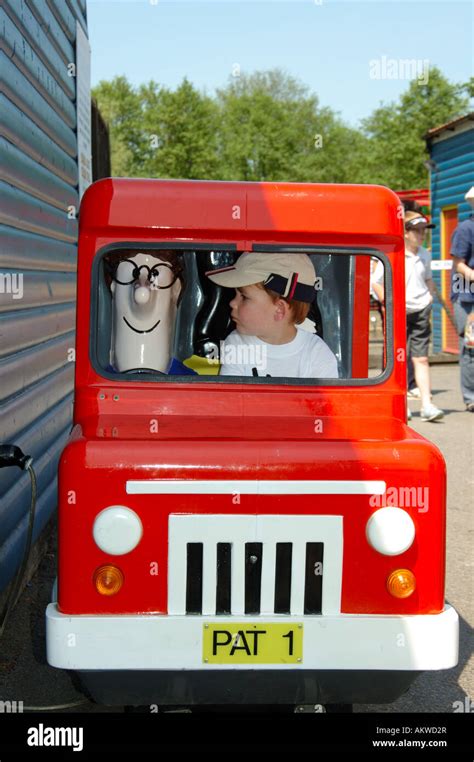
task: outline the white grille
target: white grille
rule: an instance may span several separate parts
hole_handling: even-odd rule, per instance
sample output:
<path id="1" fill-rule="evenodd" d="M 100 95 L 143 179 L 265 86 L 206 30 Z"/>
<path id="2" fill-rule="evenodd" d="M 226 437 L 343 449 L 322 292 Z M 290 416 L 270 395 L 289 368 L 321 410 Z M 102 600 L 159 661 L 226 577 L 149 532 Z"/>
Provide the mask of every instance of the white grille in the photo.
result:
<path id="1" fill-rule="evenodd" d="M 245 616 L 245 547 L 247 543 L 262 543 L 262 561 L 259 615 L 274 615 L 276 554 L 277 543 L 292 543 L 291 570 L 291 595 L 290 614 L 297 616 L 305 614 L 306 551 L 308 543 L 323 543 L 324 549 L 321 614 L 340 613 L 341 586 L 342 582 L 343 520 L 341 516 L 247 515 L 207 515 L 171 514 L 169 521 L 168 614 L 186 614 L 186 602 L 188 551 L 188 544 L 202 544 L 202 615 L 216 615 L 217 561 L 217 543 L 229 543 L 232 549 L 230 571 L 231 579 L 230 612 L 232 616 Z"/>

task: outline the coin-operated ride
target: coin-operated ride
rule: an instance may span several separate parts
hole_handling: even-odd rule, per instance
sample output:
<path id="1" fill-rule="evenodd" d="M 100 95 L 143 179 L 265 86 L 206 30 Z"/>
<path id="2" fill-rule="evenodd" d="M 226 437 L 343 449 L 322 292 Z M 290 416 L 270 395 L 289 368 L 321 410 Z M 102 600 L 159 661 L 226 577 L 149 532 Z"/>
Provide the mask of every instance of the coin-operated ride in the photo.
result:
<path id="1" fill-rule="evenodd" d="M 406 394 L 404 244 L 398 197 L 386 188 L 369 186 L 107 179 L 91 185 L 82 201 L 80 221 L 74 426 L 59 466 L 59 561 L 57 594 L 47 608 L 47 654 L 50 665 L 75 672 L 95 701 L 113 705 L 300 704 L 387 703 L 401 695 L 421 671 L 447 669 L 457 664 L 458 616 L 444 600 L 446 482 L 445 463 L 438 448 L 406 425 Z M 234 291 L 216 286 L 204 273 L 232 266 L 244 250 L 263 253 L 271 261 L 275 253 L 307 253 L 314 265 L 319 287 L 309 315 L 299 329 L 318 333 L 338 359 L 338 378 L 297 378 L 290 359 L 286 377 L 221 375 L 228 334 L 234 330 L 229 307 Z M 369 321 L 370 279 L 374 257 L 383 265 L 385 300 L 383 333 Z M 259 363 L 250 356 L 230 359 L 231 364 Z"/>

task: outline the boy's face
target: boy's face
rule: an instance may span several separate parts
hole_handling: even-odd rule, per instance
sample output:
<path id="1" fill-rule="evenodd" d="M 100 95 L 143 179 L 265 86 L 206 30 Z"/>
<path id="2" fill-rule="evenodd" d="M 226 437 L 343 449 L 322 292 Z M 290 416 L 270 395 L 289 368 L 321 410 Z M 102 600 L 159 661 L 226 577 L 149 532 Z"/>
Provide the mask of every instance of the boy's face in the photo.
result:
<path id="1" fill-rule="evenodd" d="M 235 297 L 230 302 L 232 320 L 236 323 L 236 329 L 241 334 L 258 336 L 263 338 L 274 335 L 279 308 L 281 311 L 281 302 L 274 302 L 270 296 L 264 289 L 254 285 L 237 288 Z"/>
<path id="2" fill-rule="evenodd" d="M 418 247 L 422 246 L 426 232 L 426 226 L 420 225 L 415 228 L 410 228 L 405 231 L 405 239 L 407 243 L 412 245 Z"/>

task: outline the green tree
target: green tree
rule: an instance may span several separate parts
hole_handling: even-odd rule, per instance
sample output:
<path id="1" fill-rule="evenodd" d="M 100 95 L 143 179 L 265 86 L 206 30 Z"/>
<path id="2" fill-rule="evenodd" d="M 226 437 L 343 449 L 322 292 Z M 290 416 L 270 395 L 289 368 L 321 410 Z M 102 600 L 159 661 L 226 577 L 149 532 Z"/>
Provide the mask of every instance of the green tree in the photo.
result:
<path id="1" fill-rule="evenodd" d="M 186 78 L 174 92 L 153 82 L 139 87 L 138 96 L 142 105 L 143 116 L 142 123 L 142 134 L 147 144 L 143 162 L 140 168 L 140 174 L 152 177 L 172 178 L 211 179 L 218 177 L 217 137 L 218 123 L 218 111 L 215 101 L 211 98 L 195 89 Z"/>
<path id="2" fill-rule="evenodd" d="M 465 91 L 470 99 L 474 99 L 474 77 L 471 76 L 469 80 L 461 86 L 461 90 Z"/>
<path id="3" fill-rule="evenodd" d="M 428 172 L 425 163 L 428 158 L 424 136 L 428 130 L 451 120 L 465 113 L 468 107 L 468 99 L 463 95 L 467 85 L 454 85 L 447 80 L 437 68 L 431 68 L 427 84 L 420 84 L 417 80 L 413 80 L 397 102 L 379 106 L 372 115 L 362 122 L 362 131 L 368 139 L 366 160 L 357 179 L 362 182 L 380 183 L 396 189 L 422 187 L 428 185 Z"/>
<path id="4" fill-rule="evenodd" d="M 109 128 L 112 172 L 114 176 L 134 176 L 143 159 L 143 154 L 146 149 L 146 143 L 142 136 L 140 127 L 142 119 L 140 98 L 125 76 L 118 76 L 110 81 L 101 81 L 92 91 L 92 95 L 96 100 L 100 111 Z"/>
<path id="5" fill-rule="evenodd" d="M 382 105 L 363 121 L 360 129 L 347 126 L 333 110 L 320 106 L 317 96 L 302 83 L 278 69 L 229 78 L 227 86 L 218 90 L 214 98 L 200 92 L 185 78 L 174 92 L 153 81 L 134 89 L 125 77 L 116 77 L 110 82 L 100 82 L 93 92 L 103 116 L 109 124 L 113 175 L 260 181 L 351 182 L 384 184 L 395 189 L 425 186 L 429 180 L 425 163 L 428 157 L 423 136 L 429 129 L 465 113 L 468 107 L 467 95 L 473 91 L 473 80 L 463 84 L 452 84 L 434 67 L 425 85 L 413 80 L 397 102 Z"/>
<path id="6" fill-rule="evenodd" d="M 223 179 L 263 181 L 343 181 L 347 179 L 350 154 L 349 147 L 357 132 L 345 126 L 329 108 L 320 108 L 316 95 L 310 93 L 306 86 L 278 69 L 230 78 L 227 87 L 216 92 L 221 114 L 219 136 L 219 149 L 221 170 Z"/>

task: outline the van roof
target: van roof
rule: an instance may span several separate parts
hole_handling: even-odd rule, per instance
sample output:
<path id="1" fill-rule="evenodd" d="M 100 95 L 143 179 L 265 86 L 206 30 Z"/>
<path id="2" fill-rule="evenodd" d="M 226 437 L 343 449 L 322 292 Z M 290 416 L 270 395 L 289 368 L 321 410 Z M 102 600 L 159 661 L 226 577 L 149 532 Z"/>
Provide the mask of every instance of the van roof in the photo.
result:
<path id="1" fill-rule="evenodd" d="M 139 235 L 139 231 L 153 231 L 158 238 L 183 237 L 235 239 L 244 237 L 248 232 L 251 238 L 269 238 L 277 240 L 296 234 L 304 243 L 305 236 L 336 234 L 358 238 L 402 236 L 401 202 L 397 195 L 386 187 L 371 185 L 210 181 L 108 178 L 93 183 L 84 194 L 80 211 L 80 232 L 99 230 L 107 235 L 130 238 L 132 234 Z"/>

